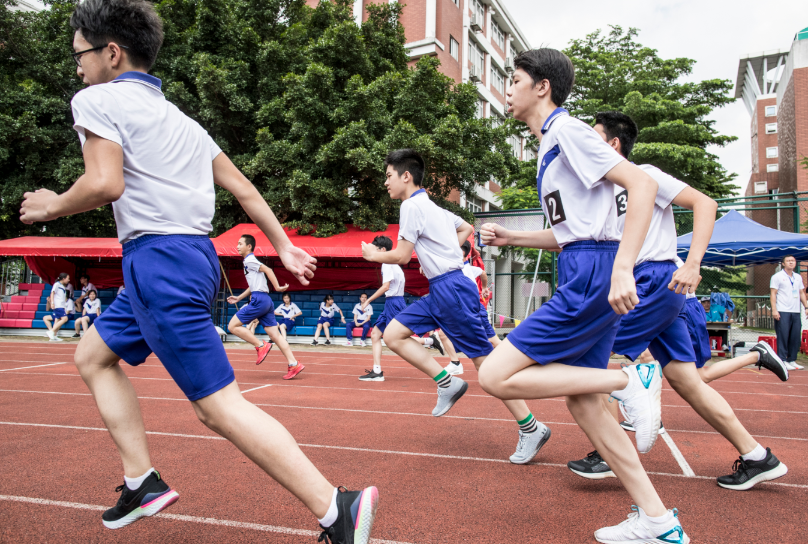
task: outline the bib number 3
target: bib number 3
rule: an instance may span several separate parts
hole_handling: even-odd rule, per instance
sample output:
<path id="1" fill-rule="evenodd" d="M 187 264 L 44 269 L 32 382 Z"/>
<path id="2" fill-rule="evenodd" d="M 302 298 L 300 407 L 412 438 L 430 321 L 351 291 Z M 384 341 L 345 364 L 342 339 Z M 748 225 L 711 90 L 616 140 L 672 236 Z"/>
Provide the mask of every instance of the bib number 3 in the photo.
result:
<path id="1" fill-rule="evenodd" d="M 557 190 L 544 196 L 545 213 L 553 226 L 566 220 L 563 204 L 560 196 L 560 192 Z"/>
<path id="2" fill-rule="evenodd" d="M 623 190 L 622 192 L 618 193 L 615 197 L 616 204 L 617 208 L 617 216 L 619 217 L 625 214 L 627 209 L 628 190 Z"/>

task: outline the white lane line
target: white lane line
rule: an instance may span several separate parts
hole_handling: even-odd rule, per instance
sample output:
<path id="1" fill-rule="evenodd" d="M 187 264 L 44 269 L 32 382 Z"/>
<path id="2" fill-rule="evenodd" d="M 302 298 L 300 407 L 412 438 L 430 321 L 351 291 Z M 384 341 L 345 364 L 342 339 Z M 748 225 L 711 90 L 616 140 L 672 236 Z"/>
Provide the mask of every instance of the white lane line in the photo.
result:
<path id="1" fill-rule="evenodd" d="M 695 476 L 695 473 L 690 466 L 681 452 L 678 448 L 667 430 L 666 432 L 661 434 L 663 439 L 669 448 L 674 458 L 677 462 L 682 470 L 684 475 L 690 477 Z"/>
<path id="2" fill-rule="evenodd" d="M 271 386 L 275 384 L 266 384 L 264 385 L 258 386 L 247 390 L 241 391 L 242 394 Z"/>
<path id="3" fill-rule="evenodd" d="M 237 528 L 289 535 L 313 537 L 319 536 L 320 532 L 308 530 L 235 521 L 167 513 L 157 513 L 154 517 L 178 521 Z M 105 511 L 108 507 L 96 505 L 19 496 L 0 495 L 0 500 L 5 501 L 25 503 L 47 506 L 55 506 L 75 509 L 97 511 Z M 401 542 L 371 538 L 370 542 L 374 544 L 409 544 Z"/>
<path id="4" fill-rule="evenodd" d="M 52 366 L 66 364 L 70 364 L 66 362 L 58 362 L 56 363 L 44 364 L 17 368 L 5 369 L 0 370 L 0 372 L 8 372 L 18 370 L 26 370 L 26 369 L 43 367 Z M 30 362 L 35 362 L 34 360 Z"/>

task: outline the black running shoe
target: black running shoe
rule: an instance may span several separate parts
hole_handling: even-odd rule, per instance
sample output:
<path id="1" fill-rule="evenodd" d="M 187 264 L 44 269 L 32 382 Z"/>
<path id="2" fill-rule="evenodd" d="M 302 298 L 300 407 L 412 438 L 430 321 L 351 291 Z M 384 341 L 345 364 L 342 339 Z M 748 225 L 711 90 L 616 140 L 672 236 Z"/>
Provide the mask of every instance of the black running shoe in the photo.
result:
<path id="1" fill-rule="evenodd" d="M 773 373 L 784 382 L 789 379 L 788 369 L 785 364 L 776 353 L 774 349 L 767 343 L 763 342 L 758 342 L 749 350 L 759 353 L 759 361 L 755 364 L 760 368 L 765 368 Z"/>
<path id="2" fill-rule="evenodd" d="M 317 340 L 313 340 L 312 343 L 312 345 L 317 346 L 318 344 Z"/>
<path id="3" fill-rule="evenodd" d="M 359 380 L 364 381 L 384 381 L 383 371 L 378 373 L 370 370 L 365 370 L 365 375 L 359 377 Z"/>
<path id="4" fill-rule="evenodd" d="M 772 454 L 770 448 L 766 448 L 767 456 L 761 461 L 747 461 L 740 457 L 733 464 L 733 474 L 717 478 L 718 485 L 724 488 L 735 490 L 746 490 L 751 488 L 758 483 L 779 478 L 785 475 L 788 471 L 787 467 Z"/>
<path id="5" fill-rule="evenodd" d="M 110 529 L 118 529 L 126 526 L 143 517 L 151 516 L 156 514 L 178 500 L 178 493 L 167 486 L 157 471 L 153 471 L 136 491 L 131 490 L 124 484 L 116 488 L 115 492 L 122 492 L 116 506 L 105 511 L 102 517 L 103 525 Z"/>
<path id="6" fill-rule="evenodd" d="M 76 333 L 71 337 L 74 338 L 80 338 L 80 333 Z"/>
<path id="7" fill-rule="evenodd" d="M 433 343 L 431 347 L 438 350 L 440 352 L 441 356 L 445 356 L 445 352 L 439 337 L 435 333 L 431 334 L 429 338 L 431 338 Z"/>
<path id="8" fill-rule="evenodd" d="M 376 487 L 369 487 L 361 491 L 349 492 L 344 487 L 340 487 L 336 498 L 338 511 L 337 521 L 331 526 L 327 528 L 321 526 L 323 530 L 317 541 L 327 544 L 367 544 L 370 539 L 370 535 L 377 509 L 379 495 Z"/>
<path id="9" fill-rule="evenodd" d="M 323 343 L 326 345 L 330 345 L 331 344 L 330 340 L 326 339 L 327 340 Z"/>
<path id="10" fill-rule="evenodd" d="M 612 477 L 616 477 L 606 462 L 602 458 L 596 450 L 589 453 L 586 458 L 576 461 L 571 461 L 567 463 L 568 468 L 577 475 L 590 479 L 602 479 Z"/>

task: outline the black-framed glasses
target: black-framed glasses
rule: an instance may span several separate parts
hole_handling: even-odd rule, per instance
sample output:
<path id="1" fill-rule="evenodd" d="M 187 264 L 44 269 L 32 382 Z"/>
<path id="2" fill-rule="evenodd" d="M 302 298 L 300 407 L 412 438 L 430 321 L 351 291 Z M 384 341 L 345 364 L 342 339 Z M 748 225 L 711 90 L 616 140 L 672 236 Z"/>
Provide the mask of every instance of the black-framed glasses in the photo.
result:
<path id="1" fill-rule="evenodd" d="M 81 56 L 86 53 L 103 49 L 110 45 L 111 42 L 106 44 L 85 50 L 78 52 L 72 53 L 71 55 L 73 59 L 76 63 L 78 67 L 81 67 Z M 128 49 L 128 46 L 118 45 L 123 49 Z"/>

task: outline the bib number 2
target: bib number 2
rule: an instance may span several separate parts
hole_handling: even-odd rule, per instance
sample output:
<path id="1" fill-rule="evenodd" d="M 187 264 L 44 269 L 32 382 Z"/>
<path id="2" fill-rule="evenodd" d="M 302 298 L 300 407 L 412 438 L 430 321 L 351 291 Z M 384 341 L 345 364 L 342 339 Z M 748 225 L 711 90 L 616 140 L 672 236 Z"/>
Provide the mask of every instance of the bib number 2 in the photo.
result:
<path id="1" fill-rule="evenodd" d="M 560 192 L 557 190 L 544 196 L 545 213 L 553 226 L 566 220 L 563 204 L 560 196 Z"/>

